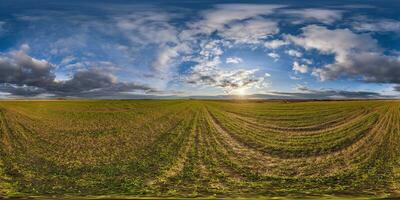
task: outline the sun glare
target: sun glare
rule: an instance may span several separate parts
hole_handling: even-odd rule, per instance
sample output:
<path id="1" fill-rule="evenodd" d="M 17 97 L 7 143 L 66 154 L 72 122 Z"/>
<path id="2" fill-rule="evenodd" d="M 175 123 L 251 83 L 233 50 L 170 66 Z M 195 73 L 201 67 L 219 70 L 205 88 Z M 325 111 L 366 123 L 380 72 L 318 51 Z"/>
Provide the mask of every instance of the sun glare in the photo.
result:
<path id="1" fill-rule="evenodd" d="M 239 89 L 235 90 L 235 94 L 238 95 L 242 96 L 245 95 L 246 95 L 246 88 L 242 87 L 243 88 L 237 88 Z"/>

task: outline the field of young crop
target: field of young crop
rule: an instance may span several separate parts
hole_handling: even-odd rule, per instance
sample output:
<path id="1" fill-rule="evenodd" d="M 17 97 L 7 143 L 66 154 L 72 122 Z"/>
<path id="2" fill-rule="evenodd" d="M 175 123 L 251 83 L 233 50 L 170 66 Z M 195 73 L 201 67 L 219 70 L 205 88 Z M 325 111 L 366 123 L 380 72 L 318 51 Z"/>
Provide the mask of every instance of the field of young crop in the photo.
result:
<path id="1" fill-rule="evenodd" d="M 104 195 L 152 197 L 183 197 L 284 196 L 323 195 L 366 196 L 397 196 L 400 192 L 400 101 L 319 101 L 297 102 L 163 100 L 72 101 L 0 101 L 0 197 L 25 196 L 52 196 L 56 195 L 89 196 Z"/>

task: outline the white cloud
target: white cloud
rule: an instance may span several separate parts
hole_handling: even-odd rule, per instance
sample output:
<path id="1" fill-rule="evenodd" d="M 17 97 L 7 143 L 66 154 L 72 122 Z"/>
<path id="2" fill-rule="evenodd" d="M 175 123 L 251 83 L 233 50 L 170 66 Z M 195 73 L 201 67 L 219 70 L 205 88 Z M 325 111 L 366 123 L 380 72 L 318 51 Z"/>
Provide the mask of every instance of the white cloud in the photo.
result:
<path id="1" fill-rule="evenodd" d="M 313 49 L 317 49 L 323 53 L 328 54 L 335 54 L 337 62 L 342 62 L 347 60 L 347 57 L 350 52 L 370 51 L 374 51 L 378 49 L 377 42 L 368 35 L 359 35 L 355 34 L 348 29 L 341 29 L 331 30 L 321 26 L 314 25 L 310 25 L 303 28 L 302 27 L 303 33 L 300 37 L 288 36 L 288 39 L 296 44 L 301 46 L 308 50 Z"/>
<path id="2" fill-rule="evenodd" d="M 279 32 L 278 24 L 264 17 L 273 13 L 278 9 L 285 6 L 278 5 L 233 4 L 232 4 L 216 5 L 213 9 L 207 10 L 200 13 L 201 17 L 199 21 L 187 23 L 187 28 L 181 31 L 178 37 L 181 42 L 188 43 L 192 51 L 184 59 L 199 63 L 190 69 L 191 73 L 184 77 L 185 82 L 198 85 L 209 86 L 222 89 L 228 93 L 239 88 L 255 87 L 262 84 L 264 79 L 267 75 L 256 76 L 256 70 L 235 69 L 227 71 L 219 68 L 218 66 L 221 62 L 220 57 L 224 52 L 224 48 L 229 48 L 236 44 L 262 44 L 266 38 Z M 226 58 L 225 62 L 234 64 L 241 63 L 242 59 L 236 57 Z M 221 38 L 219 39 L 210 40 L 210 34 L 215 34 Z"/>
<path id="3" fill-rule="evenodd" d="M 182 40 L 182 30 L 170 22 L 180 15 L 162 12 L 146 11 L 144 12 L 138 12 L 127 16 L 115 17 L 114 20 L 119 31 L 132 42 L 129 48 L 132 50 L 128 51 L 124 46 L 122 50 L 128 53 L 137 51 L 142 48 L 154 48 L 155 55 L 150 63 L 149 67 L 155 77 L 160 78 L 160 83 L 156 83 L 165 86 L 168 81 L 170 81 L 174 72 L 174 67 L 184 60 L 184 56 L 194 52 L 194 47 L 190 46 L 195 44 L 195 40 Z M 210 55 L 212 50 L 209 50 Z"/>
<path id="4" fill-rule="evenodd" d="M 227 58 L 226 59 L 226 63 L 231 64 L 238 64 L 243 62 L 243 60 L 241 58 L 237 57 L 229 57 Z"/>
<path id="5" fill-rule="evenodd" d="M 289 44 L 289 42 L 282 40 L 271 40 L 273 41 L 268 41 L 264 43 L 264 45 L 266 48 L 275 49 L 276 49 L 282 46 Z"/>
<path id="6" fill-rule="evenodd" d="M 306 92 L 311 92 L 307 86 L 299 84 L 296 84 L 296 85 L 295 89 L 299 91 Z"/>
<path id="7" fill-rule="evenodd" d="M 131 41 L 134 48 L 148 47 L 150 45 L 157 45 L 154 58 L 150 65 L 150 69 L 154 70 L 160 78 L 166 78 L 170 71 L 171 66 L 172 66 L 181 53 L 187 51 L 187 47 L 185 43 L 181 42 L 178 38 L 179 30 L 169 22 L 174 18 L 174 15 L 160 12 L 148 11 L 149 12 L 139 12 L 127 16 L 117 17 L 114 19 L 117 27 L 122 34 Z M 124 52 L 130 52 L 125 49 Z"/>
<path id="8" fill-rule="evenodd" d="M 306 50 L 315 49 L 324 54 L 333 54 L 335 57 L 335 62 L 313 70 L 313 74 L 323 80 L 336 79 L 343 76 L 354 77 L 362 77 L 365 81 L 383 83 L 400 83 L 400 61 L 397 57 L 384 55 L 376 40 L 369 35 L 363 34 L 356 34 L 347 29 L 338 29 L 332 30 L 319 26 L 311 25 L 302 29 L 303 33 L 299 36 L 288 36 L 288 39 L 298 45 L 303 46 Z"/>
<path id="9" fill-rule="evenodd" d="M 342 17 L 343 11 L 339 10 L 324 9 L 316 8 L 309 8 L 305 9 L 287 10 L 282 11 L 284 12 L 283 13 L 290 15 L 296 18 L 296 19 L 292 21 L 292 23 L 297 24 L 303 23 L 309 21 L 317 21 L 326 24 L 331 24 L 338 20 L 342 19 Z"/>
<path id="10" fill-rule="evenodd" d="M 293 57 L 301 57 L 304 55 L 302 53 L 296 50 L 291 49 L 284 52 L 288 53 L 287 54 Z"/>
<path id="11" fill-rule="evenodd" d="M 179 54 L 178 55 L 178 50 L 177 48 L 167 47 L 162 47 L 158 52 L 156 57 L 153 61 L 152 65 L 151 65 L 154 70 L 158 72 L 163 72 L 165 73 L 169 67 L 173 58 L 177 57 Z"/>
<path id="12" fill-rule="evenodd" d="M 269 35 L 276 33 L 279 30 L 276 23 L 262 17 L 264 16 L 272 14 L 278 9 L 284 7 L 283 5 L 248 4 L 221 4 L 223 5 L 218 5 L 211 9 L 201 12 L 201 20 L 188 24 L 188 29 L 184 30 L 179 34 L 179 38 L 186 41 L 196 39 L 196 36 L 201 35 L 208 35 L 215 32 L 224 38 L 232 40 L 236 43 L 249 43 L 253 44 L 259 42 L 260 39 L 264 39 Z"/>
<path id="13" fill-rule="evenodd" d="M 164 44 L 170 42 L 178 42 L 177 36 L 178 32 L 174 26 L 170 24 L 171 15 L 166 14 L 162 13 L 148 12 L 142 12 L 140 13 L 136 13 L 128 16 L 118 17 L 115 18 L 117 28 L 128 38 L 132 41 L 136 43 L 143 44 L 155 43 L 156 44 Z"/>
<path id="14" fill-rule="evenodd" d="M 266 74 L 263 76 L 257 76 L 256 73 L 259 69 L 252 69 L 250 70 L 244 69 L 224 70 L 219 68 L 218 66 L 221 62 L 219 56 L 216 56 L 210 59 L 205 60 L 194 66 L 191 71 L 182 79 L 187 83 L 199 86 L 208 86 L 222 89 L 226 93 L 230 93 L 236 89 L 259 88 L 263 86 L 264 80 L 270 74 Z"/>
<path id="15" fill-rule="evenodd" d="M 257 69 L 247 70 L 241 69 L 228 71 L 215 68 L 210 68 L 204 69 L 200 67 L 196 67 L 184 80 L 188 83 L 198 85 L 204 85 L 213 87 L 220 88 L 226 93 L 230 93 L 236 89 L 259 88 L 263 86 L 265 78 L 270 74 L 265 74 L 265 76 L 257 77 L 256 75 Z"/>
<path id="16" fill-rule="evenodd" d="M 296 60 L 293 64 L 293 68 L 292 66 L 293 71 L 295 71 L 297 73 L 307 73 L 308 71 L 308 66 L 303 64 L 299 64 Z"/>
<path id="17" fill-rule="evenodd" d="M 303 58 L 302 57 L 302 61 L 305 62 L 305 63 L 310 65 L 313 64 L 313 61 L 309 59 Z"/>
<path id="18" fill-rule="evenodd" d="M 289 75 L 289 78 L 292 80 L 301 80 L 301 77 L 293 76 L 294 75 Z"/>
<path id="19" fill-rule="evenodd" d="M 263 19 L 253 19 L 255 20 L 250 20 L 243 22 L 232 23 L 225 28 L 219 31 L 219 35 L 223 37 L 224 39 L 231 40 L 235 43 L 252 44 L 257 44 L 261 42 L 261 40 L 265 39 L 269 36 L 275 34 L 279 32 L 278 26 L 276 22 L 270 21 Z"/>
<path id="20" fill-rule="evenodd" d="M 354 22 L 352 25 L 352 28 L 357 31 L 362 32 L 400 32 L 400 21 L 388 19 L 384 19 L 380 20 L 370 20 Z"/>
<path id="21" fill-rule="evenodd" d="M 279 5 L 267 5 L 245 4 L 222 4 L 224 5 L 219 5 L 214 9 L 203 12 L 203 16 L 204 20 L 201 21 L 199 25 L 203 25 L 201 28 L 206 32 L 210 33 L 217 30 L 223 29 L 224 26 L 233 22 L 247 19 L 262 15 L 268 15 L 273 13 L 277 9 L 285 6 Z"/>
<path id="22" fill-rule="evenodd" d="M 189 47 L 188 47 L 186 43 L 179 43 L 174 46 L 168 45 L 160 45 L 159 49 L 156 54 L 156 56 L 153 61 L 151 65 L 151 68 L 160 74 L 164 78 L 165 78 L 170 69 L 174 64 L 183 61 L 176 58 L 181 58 L 181 55 L 191 51 Z"/>
<path id="23" fill-rule="evenodd" d="M 60 61 L 60 65 L 67 65 L 71 63 L 76 60 L 76 57 L 72 56 L 68 56 L 64 58 L 63 58 L 61 62 Z"/>
<path id="24" fill-rule="evenodd" d="M 73 54 L 78 51 L 82 49 L 86 49 L 88 46 L 88 36 L 84 34 L 74 34 L 74 35 L 66 37 L 59 38 L 50 44 L 50 54 L 55 55 L 56 55 L 69 54 L 67 55 Z"/>
<path id="25" fill-rule="evenodd" d="M 211 58 L 217 56 L 219 56 L 223 54 L 223 51 L 221 47 L 223 46 L 223 42 L 220 40 L 212 40 L 210 41 L 205 41 L 200 44 L 201 52 L 200 50 L 199 55 L 204 57 L 207 58 Z"/>
<path id="26" fill-rule="evenodd" d="M 20 46 L 20 51 L 24 52 L 25 53 L 26 53 L 32 48 L 29 46 L 30 45 L 25 43 Z"/>
<path id="27" fill-rule="evenodd" d="M 278 59 L 280 58 L 279 54 L 272 52 L 270 53 L 267 54 L 267 55 L 272 58 L 274 59 L 274 61 L 280 60 Z"/>
<path id="28" fill-rule="evenodd" d="M 199 66 L 206 66 L 213 62 L 217 66 L 220 62 L 220 56 L 224 53 L 223 48 L 237 44 L 259 44 L 269 36 L 278 32 L 279 28 L 276 22 L 263 18 L 266 15 L 272 14 L 277 9 L 284 6 L 278 5 L 233 4 L 232 4 L 216 5 L 213 9 L 206 10 L 200 13 L 200 20 L 193 22 L 188 22 L 185 29 L 181 30 L 177 28 L 173 29 L 170 24 L 171 18 L 162 14 L 157 14 L 154 16 L 144 15 L 133 17 L 118 18 L 118 26 L 128 34 L 140 39 L 140 40 L 147 41 L 147 35 L 160 45 L 158 54 L 152 63 L 151 67 L 164 74 L 169 71 L 171 65 L 176 64 L 175 60 L 179 57 L 183 61 L 190 61 L 197 62 Z M 157 28 L 152 28 L 153 25 L 161 26 L 169 32 L 159 34 L 169 36 L 160 39 L 157 34 L 152 34 L 159 32 Z M 215 34 L 219 35 L 220 39 L 210 40 L 209 34 Z M 238 63 L 242 60 L 236 59 L 227 59 L 226 63 Z M 183 45 L 185 50 L 181 50 Z M 139 27 L 147 27 L 142 29 Z M 143 33 L 146 37 L 142 36 Z"/>

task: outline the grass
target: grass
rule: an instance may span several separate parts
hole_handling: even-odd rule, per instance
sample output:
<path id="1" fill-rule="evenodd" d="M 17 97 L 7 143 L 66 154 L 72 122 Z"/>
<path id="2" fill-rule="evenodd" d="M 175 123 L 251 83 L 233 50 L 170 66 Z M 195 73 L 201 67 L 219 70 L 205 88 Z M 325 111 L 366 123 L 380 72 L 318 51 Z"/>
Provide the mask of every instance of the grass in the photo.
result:
<path id="1" fill-rule="evenodd" d="M 303 102 L 160 100 L 108 100 L 88 101 L 61 101 L 0 101 L 0 197 L 79 198 L 223 198 L 323 198 L 327 199 L 366 198 L 394 198 L 400 195 L 400 101 L 307 101 Z"/>

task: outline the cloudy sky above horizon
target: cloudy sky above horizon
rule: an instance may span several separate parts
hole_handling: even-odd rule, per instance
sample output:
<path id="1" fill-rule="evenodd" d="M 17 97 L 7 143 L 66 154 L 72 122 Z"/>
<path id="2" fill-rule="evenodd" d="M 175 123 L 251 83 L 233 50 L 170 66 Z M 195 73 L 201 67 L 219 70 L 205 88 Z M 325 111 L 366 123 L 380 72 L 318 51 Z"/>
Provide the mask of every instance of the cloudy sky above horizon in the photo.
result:
<path id="1" fill-rule="evenodd" d="M 232 95 L 260 94 L 289 96 L 305 98 L 372 98 L 400 96 L 400 2 L 395 1 L 245 1 L 174 1 L 80 1 L 76 0 L 60 1 L 39 1 L 5 0 L 0 2 L 0 98 L 40 98 L 55 97 L 112 98 L 149 95 Z"/>

